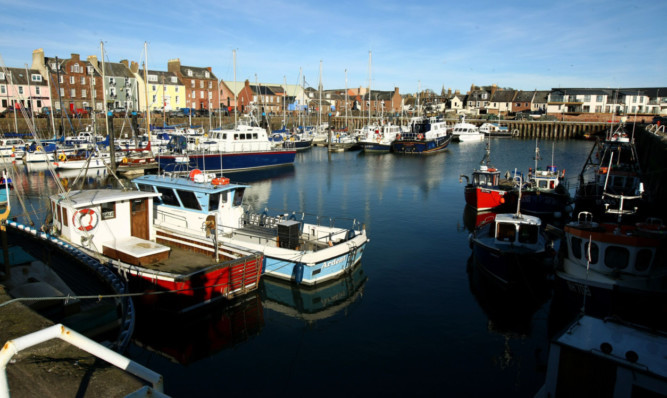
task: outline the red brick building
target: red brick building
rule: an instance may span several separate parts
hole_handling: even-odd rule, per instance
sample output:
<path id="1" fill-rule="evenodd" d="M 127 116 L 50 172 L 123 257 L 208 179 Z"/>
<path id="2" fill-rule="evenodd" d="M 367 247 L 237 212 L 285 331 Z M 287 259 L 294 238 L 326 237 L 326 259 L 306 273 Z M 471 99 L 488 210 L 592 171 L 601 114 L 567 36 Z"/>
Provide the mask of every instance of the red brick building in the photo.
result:
<path id="1" fill-rule="evenodd" d="M 215 109 L 220 107 L 220 96 L 219 81 L 213 73 L 211 67 L 204 68 L 200 67 L 184 66 L 180 64 L 180 59 L 168 60 L 168 71 L 176 74 L 184 85 L 186 92 L 186 107 L 201 110 L 205 110 Z"/>

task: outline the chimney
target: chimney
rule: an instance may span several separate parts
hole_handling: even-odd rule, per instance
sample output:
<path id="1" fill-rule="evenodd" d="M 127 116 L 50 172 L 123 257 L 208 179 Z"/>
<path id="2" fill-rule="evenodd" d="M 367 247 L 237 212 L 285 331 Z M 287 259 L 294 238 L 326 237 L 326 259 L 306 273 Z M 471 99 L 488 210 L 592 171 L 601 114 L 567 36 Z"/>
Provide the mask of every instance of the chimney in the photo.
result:
<path id="1" fill-rule="evenodd" d="M 168 71 L 180 75 L 180 67 L 181 67 L 179 58 L 177 58 L 168 61 Z"/>
<path id="2" fill-rule="evenodd" d="M 121 60 L 120 63 L 124 65 L 127 68 L 129 68 L 128 60 Z"/>
<path id="3" fill-rule="evenodd" d="M 45 64 L 44 50 L 41 48 L 38 49 L 33 51 L 32 58 L 32 62 L 31 69 L 37 69 L 44 72 L 46 71 Z"/>
<path id="4" fill-rule="evenodd" d="M 132 73 L 137 74 L 139 70 L 139 66 L 137 62 L 133 61 L 132 60 L 130 67 L 130 71 L 131 69 Z"/>
<path id="5" fill-rule="evenodd" d="M 206 68 L 208 71 L 212 73 L 212 66 L 211 68 L 210 66 Z"/>
<path id="6" fill-rule="evenodd" d="M 99 71 L 99 67 L 97 57 L 94 55 L 92 55 L 87 57 L 87 61 L 92 65 L 95 70 Z"/>
<path id="7" fill-rule="evenodd" d="M 80 56 L 81 55 L 72 53 L 71 56 L 71 60 L 74 61 L 80 61 Z"/>

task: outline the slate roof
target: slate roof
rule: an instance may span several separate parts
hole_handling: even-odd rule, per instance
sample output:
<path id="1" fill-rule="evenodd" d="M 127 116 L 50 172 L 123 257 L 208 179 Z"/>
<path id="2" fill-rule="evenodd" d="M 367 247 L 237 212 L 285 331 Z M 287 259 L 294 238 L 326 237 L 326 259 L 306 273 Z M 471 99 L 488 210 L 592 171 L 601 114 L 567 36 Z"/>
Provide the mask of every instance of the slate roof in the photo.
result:
<path id="1" fill-rule="evenodd" d="M 553 88 L 551 92 L 560 92 L 567 95 L 609 95 L 609 90 L 606 90 L 598 88 Z"/>
<path id="2" fill-rule="evenodd" d="M 520 90 L 522 91 L 518 91 L 513 101 L 514 102 L 531 102 L 535 93 L 535 91 L 524 91 Z"/>
<path id="3" fill-rule="evenodd" d="M 515 90 L 497 90 L 493 95 L 489 101 L 493 102 L 497 102 L 506 103 L 512 102 L 515 94 Z"/>
<path id="4" fill-rule="evenodd" d="M 533 99 L 533 103 L 545 103 L 545 105 L 548 101 L 548 97 L 551 92 L 552 91 L 542 90 L 538 90 L 534 92 L 535 95 Z"/>
<path id="5" fill-rule="evenodd" d="M 47 86 L 48 84 L 45 79 L 42 78 L 41 81 L 32 81 L 26 74 L 26 68 L 12 68 L 8 67 L 6 69 L 8 73 L 4 75 L 4 79 L 0 79 L 4 83 L 9 84 L 9 81 L 15 85 L 21 85 L 26 86 L 29 84 L 32 86 Z M 41 76 L 40 71 L 33 69 L 29 69 L 28 72 L 31 75 L 35 74 Z M 7 74 L 11 74 L 11 81 L 9 75 Z"/>
<path id="6" fill-rule="evenodd" d="M 148 70 L 147 74 L 149 79 L 151 75 L 157 76 L 157 82 L 148 80 L 147 84 L 163 84 L 170 85 L 168 84 L 177 85 L 183 85 L 183 84 L 178 77 L 176 73 L 165 71 Z M 138 74 L 143 78 L 144 76 L 144 70 L 139 68 Z M 172 83 L 172 77 L 176 77 L 177 81 L 176 83 Z"/>
<path id="7" fill-rule="evenodd" d="M 189 78 L 209 80 L 218 80 L 214 73 L 208 70 L 207 68 L 201 67 L 186 66 L 180 65 L 180 72 L 184 78 Z M 192 76 L 188 76 L 188 71 L 192 71 Z M 208 73 L 210 77 L 206 77 L 206 73 Z"/>

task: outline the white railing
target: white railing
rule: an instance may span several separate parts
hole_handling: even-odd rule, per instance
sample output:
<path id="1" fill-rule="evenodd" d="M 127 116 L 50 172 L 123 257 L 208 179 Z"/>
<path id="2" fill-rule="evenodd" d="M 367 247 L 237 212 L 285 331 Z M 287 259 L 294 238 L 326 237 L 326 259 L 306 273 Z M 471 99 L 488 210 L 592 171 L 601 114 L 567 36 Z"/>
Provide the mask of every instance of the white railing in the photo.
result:
<path id="1" fill-rule="evenodd" d="M 52 326 L 6 342 L 0 352 L 0 398 L 9 398 L 9 388 L 6 371 L 6 366 L 14 355 L 21 351 L 41 343 L 56 338 L 63 340 L 117 367 L 151 383 L 156 396 L 163 396 L 163 379 L 161 375 L 139 364 L 61 324 L 57 324 Z"/>

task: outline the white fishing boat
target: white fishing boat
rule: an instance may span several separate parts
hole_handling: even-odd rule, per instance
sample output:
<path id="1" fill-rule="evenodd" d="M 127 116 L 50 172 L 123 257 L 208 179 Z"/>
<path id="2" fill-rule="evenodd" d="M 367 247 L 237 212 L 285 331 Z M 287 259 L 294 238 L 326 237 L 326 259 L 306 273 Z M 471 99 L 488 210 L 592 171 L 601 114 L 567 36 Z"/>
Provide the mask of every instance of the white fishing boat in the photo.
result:
<path id="1" fill-rule="evenodd" d="M 341 276 L 359 262 L 369 240 L 363 224 L 351 219 L 349 227 L 337 227 L 329 224 L 329 217 L 325 226 L 321 222 L 325 217 L 293 212 L 283 212 L 270 216 L 267 211 L 259 213 L 243 207 L 243 197 L 248 186 L 232 184 L 227 179 L 193 169 L 188 176 L 166 175 L 146 175 L 131 180 L 141 191 L 163 195 L 155 205 L 153 215 L 155 227 L 160 231 L 179 231 L 195 236 L 209 233 L 223 244 L 265 254 L 264 274 L 306 285 L 314 285 Z"/>

